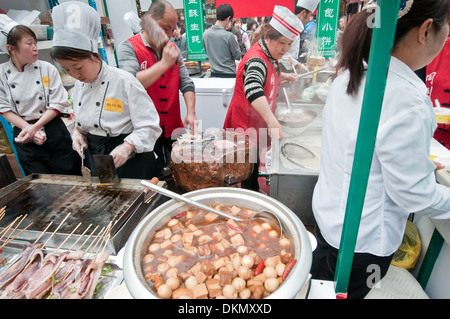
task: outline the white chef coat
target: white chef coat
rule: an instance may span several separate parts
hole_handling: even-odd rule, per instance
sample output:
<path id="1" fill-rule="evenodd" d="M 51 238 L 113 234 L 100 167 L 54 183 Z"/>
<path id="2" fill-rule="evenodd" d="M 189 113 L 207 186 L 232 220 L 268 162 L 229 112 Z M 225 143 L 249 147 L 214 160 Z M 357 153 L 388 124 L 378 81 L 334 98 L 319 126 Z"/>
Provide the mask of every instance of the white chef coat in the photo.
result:
<path id="1" fill-rule="evenodd" d="M 408 66 L 392 56 L 374 152 L 355 252 L 368 253 L 379 256 L 389 256 L 397 250 L 402 240 L 407 217 L 411 213 L 421 213 L 437 219 L 450 219 L 450 189 L 435 182 L 435 167 L 430 158 L 430 142 L 437 126 L 431 102 L 425 85 Z M 365 84 L 365 76 L 360 86 L 357 96 L 353 97 L 345 94 L 349 78 L 349 71 L 344 71 L 334 82 L 330 90 L 323 112 L 323 130 L 320 175 L 313 194 L 313 211 L 318 225 L 326 241 L 335 248 L 339 247 L 346 206 Z"/>
<path id="2" fill-rule="evenodd" d="M 20 73 L 10 59 L 6 62 L 0 65 L 0 113 L 4 113 L 8 111 L 12 111 L 27 121 L 39 119 L 47 109 L 54 109 L 62 113 L 66 107 L 70 107 L 67 91 L 63 87 L 59 73 L 55 66 L 47 62 L 38 60 L 34 63 L 30 63 L 24 66 L 24 71 Z"/>
<path id="3" fill-rule="evenodd" d="M 152 101 L 139 81 L 131 74 L 123 70 L 108 65 L 102 61 L 102 68 L 96 79 L 90 83 L 76 82 L 73 95 L 75 119 L 76 127 L 82 132 L 88 133 L 99 136 L 108 136 L 115 137 L 122 134 L 129 134 L 124 140 L 136 147 L 136 153 L 148 152 L 152 151 L 155 142 L 161 133 L 158 114 Z"/>

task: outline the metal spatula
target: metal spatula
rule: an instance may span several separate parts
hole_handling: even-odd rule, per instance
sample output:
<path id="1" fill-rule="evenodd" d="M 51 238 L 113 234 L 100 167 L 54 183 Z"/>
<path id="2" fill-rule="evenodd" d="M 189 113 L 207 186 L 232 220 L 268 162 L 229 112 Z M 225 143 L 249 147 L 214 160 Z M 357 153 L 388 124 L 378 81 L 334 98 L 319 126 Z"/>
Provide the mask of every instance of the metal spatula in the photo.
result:
<path id="1" fill-rule="evenodd" d="M 83 146 L 81 146 L 81 154 L 82 152 L 81 160 L 82 158 L 81 172 L 83 177 L 88 183 L 92 184 L 92 177 L 90 169 L 88 168 L 84 165 L 84 161 L 85 157 L 84 150 Z"/>

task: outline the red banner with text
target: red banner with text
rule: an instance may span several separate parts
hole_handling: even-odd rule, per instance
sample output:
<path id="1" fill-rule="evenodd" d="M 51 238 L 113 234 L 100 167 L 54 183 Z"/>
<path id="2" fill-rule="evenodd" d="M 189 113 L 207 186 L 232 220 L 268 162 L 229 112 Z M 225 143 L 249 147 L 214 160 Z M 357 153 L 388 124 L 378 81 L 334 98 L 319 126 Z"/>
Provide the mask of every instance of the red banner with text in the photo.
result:
<path id="1" fill-rule="evenodd" d="M 278 0 L 274 1 L 270 0 L 255 1 L 231 0 L 216 0 L 216 8 L 220 5 L 225 3 L 229 4 L 233 9 L 234 13 L 234 18 L 264 17 L 272 16 L 273 10 L 275 5 L 278 5 L 286 7 L 294 13 L 295 0 Z"/>

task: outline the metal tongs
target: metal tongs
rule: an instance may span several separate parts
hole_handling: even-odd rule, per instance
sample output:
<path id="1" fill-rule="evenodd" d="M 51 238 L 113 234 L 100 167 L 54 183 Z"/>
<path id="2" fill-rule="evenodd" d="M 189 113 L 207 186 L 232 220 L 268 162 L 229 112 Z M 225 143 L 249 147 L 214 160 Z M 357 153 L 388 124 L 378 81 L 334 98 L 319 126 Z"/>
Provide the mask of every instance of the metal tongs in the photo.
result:
<path id="1" fill-rule="evenodd" d="M 171 198 L 199 208 L 208 211 L 212 212 L 226 218 L 232 219 L 236 221 L 243 221 L 248 219 L 243 219 L 223 212 L 193 200 L 169 190 L 146 181 L 142 179 L 141 184 L 149 188 L 154 191 Z M 265 219 L 271 221 L 279 227 L 280 231 L 280 239 L 282 235 L 282 226 L 280 221 L 276 215 L 270 212 L 266 211 L 261 211 L 256 213 L 256 215 L 251 219 L 260 218 Z"/>

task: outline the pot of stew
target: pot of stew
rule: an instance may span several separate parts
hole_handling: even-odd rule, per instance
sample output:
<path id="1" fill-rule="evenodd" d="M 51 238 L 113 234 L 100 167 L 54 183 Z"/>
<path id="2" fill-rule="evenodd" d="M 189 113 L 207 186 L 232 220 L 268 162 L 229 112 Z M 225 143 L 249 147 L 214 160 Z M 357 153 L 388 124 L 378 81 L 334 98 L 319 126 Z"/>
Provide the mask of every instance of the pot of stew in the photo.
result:
<path id="1" fill-rule="evenodd" d="M 216 214 L 198 209 L 177 201 L 171 200 L 156 208 L 140 222 L 127 241 L 123 262 L 125 283 L 132 296 L 139 299 L 150 298 L 176 299 L 185 298 L 201 299 L 210 298 L 256 299 L 260 298 L 291 299 L 296 297 L 308 279 L 312 260 L 312 248 L 307 231 L 295 213 L 278 201 L 261 193 L 239 188 L 224 187 L 203 189 L 186 193 L 184 196 L 228 213 L 241 217 L 244 221 L 229 220 Z M 268 210 L 276 214 L 282 224 L 283 232 L 280 237 L 280 230 L 268 220 L 252 218 L 259 210 Z"/>

